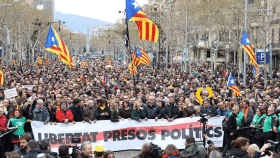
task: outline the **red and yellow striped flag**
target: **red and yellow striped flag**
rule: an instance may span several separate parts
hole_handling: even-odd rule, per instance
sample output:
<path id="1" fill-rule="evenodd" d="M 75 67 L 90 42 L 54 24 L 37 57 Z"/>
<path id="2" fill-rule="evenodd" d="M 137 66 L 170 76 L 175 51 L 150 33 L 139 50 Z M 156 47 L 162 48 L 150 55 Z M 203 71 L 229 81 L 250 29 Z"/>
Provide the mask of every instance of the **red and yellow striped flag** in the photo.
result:
<path id="1" fill-rule="evenodd" d="M 12 63 L 13 64 L 15 64 L 15 60 L 13 58 Z"/>
<path id="2" fill-rule="evenodd" d="M 37 62 L 40 64 L 42 64 L 43 61 L 42 60 L 39 55 L 38 57 L 37 55 Z"/>
<path id="3" fill-rule="evenodd" d="M 47 58 L 46 60 L 46 65 L 50 64 L 49 63 L 49 60 Z"/>
<path id="4" fill-rule="evenodd" d="M 148 17 L 143 11 L 140 7 L 136 2 L 135 0 L 126 0 L 126 12 L 127 20 L 130 21 L 135 21 L 138 29 L 139 34 L 139 38 L 142 40 L 148 40 L 153 42 L 157 42 L 159 34 L 159 31 L 157 27 Z"/>
<path id="5" fill-rule="evenodd" d="M 137 72 L 137 70 L 134 64 L 132 63 L 130 63 L 129 68 L 130 73 L 132 74 L 136 74 Z"/>
<path id="6" fill-rule="evenodd" d="M 4 75 L 2 70 L 0 68 L 0 85 L 3 86 L 4 80 Z"/>

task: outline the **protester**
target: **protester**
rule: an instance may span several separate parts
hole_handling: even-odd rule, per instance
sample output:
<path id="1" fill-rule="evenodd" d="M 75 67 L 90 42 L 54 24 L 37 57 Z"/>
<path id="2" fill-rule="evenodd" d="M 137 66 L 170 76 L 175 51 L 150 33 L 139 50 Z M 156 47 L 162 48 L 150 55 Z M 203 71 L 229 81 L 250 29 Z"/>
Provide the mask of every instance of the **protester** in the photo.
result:
<path id="1" fill-rule="evenodd" d="M 74 118 L 73 119 L 73 123 L 77 122 L 81 122 L 83 119 L 83 107 L 81 106 L 81 102 L 82 100 L 78 98 L 75 98 L 73 102 L 74 106 L 73 104 L 71 107 L 68 108 L 70 109 L 72 113 Z"/>
<path id="2" fill-rule="evenodd" d="M 96 116 L 98 120 L 109 120 L 110 118 L 110 110 L 107 104 L 106 98 L 105 100 L 104 98 L 100 101 L 100 105 L 97 109 L 96 112 Z"/>
<path id="3" fill-rule="evenodd" d="M 49 155 L 49 158 L 55 158 L 57 157 L 57 153 L 51 151 L 51 147 L 52 149 L 50 141 L 48 139 L 44 139 L 44 140 L 39 141 L 39 148 L 38 152 L 41 153 L 45 153 Z"/>
<path id="4" fill-rule="evenodd" d="M 249 146 L 249 139 L 248 139 L 244 137 L 241 137 L 237 138 L 238 139 L 232 141 L 231 144 L 232 148 L 229 154 L 229 155 L 226 156 L 226 158 L 236 157 L 249 158 L 250 158 L 250 157 L 247 152 L 247 150 Z"/>
<path id="5" fill-rule="evenodd" d="M 92 121 L 93 121 L 95 124 L 97 120 L 96 117 L 96 109 L 94 107 L 94 101 L 90 100 L 89 100 L 87 104 L 87 106 L 83 107 L 83 120 L 90 123 L 91 125 Z"/>
<path id="6" fill-rule="evenodd" d="M 217 112 L 215 108 L 210 104 L 210 100 L 211 99 L 207 98 L 203 100 L 203 106 L 201 106 L 200 111 L 202 114 L 206 114 L 208 118 L 212 117 L 217 116 Z"/>
<path id="7" fill-rule="evenodd" d="M 253 119 L 252 122 L 251 127 L 250 125 L 251 129 L 252 143 L 257 145 L 258 147 L 262 147 L 263 143 L 262 135 L 263 133 L 262 127 L 263 129 L 263 124 L 266 118 L 266 112 L 264 108 L 262 107 L 258 107 L 256 110 L 256 114 Z"/>
<path id="8" fill-rule="evenodd" d="M 56 112 L 56 118 L 58 122 L 68 124 L 73 121 L 73 115 L 71 110 L 67 108 L 67 103 L 65 101 L 61 101 L 63 102 L 60 102 L 60 107 Z"/>
<path id="9" fill-rule="evenodd" d="M 166 119 L 169 121 L 167 122 L 171 122 L 179 116 L 179 109 L 177 105 L 174 101 L 175 101 L 174 98 L 175 97 L 171 95 L 167 98 L 169 98 L 169 103 L 166 105 L 165 106 L 162 112 L 162 116 Z"/>
<path id="10" fill-rule="evenodd" d="M 163 153 L 163 157 L 161 158 L 167 158 L 176 157 L 180 157 L 180 153 L 176 146 L 172 144 L 168 144 L 170 145 L 167 145 Z"/>
<path id="11" fill-rule="evenodd" d="M 39 147 L 38 143 L 34 140 L 30 140 L 27 144 L 28 152 L 25 157 L 28 158 L 34 158 L 39 154 L 40 154 L 38 150 L 39 148 Z"/>
<path id="12" fill-rule="evenodd" d="M 123 120 L 126 119 L 131 119 L 131 116 L 132 108 L 129 107 L 129 102 L 123 101 L 123 106 L 119 111 L 119 118 Z"/>
<path id="13" fill-rule="evenodd" d="M 200 146 L 196 145 L 195 140 L 192 136 L 187 136 L 185 146 L 186 146 L 185 150 L 181 151 L 180 155 L 183 157 L 192 156 L 192 157 L 196 156 L 198 158 L 208 158 L 208 157 L 206 149 L 202 146 Z"/>
<path id="14" fill-rule="evenodd" d="M 0 134 L 2 135 L 6 133 L 7 131 L 7 119 L 5 115 L 4 114 L 4 109 L 2 108 L 0 108 L 0 132 L 1 132 Z M 0 150 L 1 151 L 3 152 L 0 152 L 0 157 L 4 157 L 4 151 L 3 153 L 6 140 L 6 137 L 2 137 L 1 139 Z"/>
<path id="15" fill-rule="evenodd" d="M 50 115 L 46 107 L 44 107 L 43 102 L 43 101 L 44 100 L 41 99 L 37 100 L 37 105 L 35 109 L 33 111 L 33 120 L 36 121 L 40 121 L 45 123 L 43 124 L 47 124 L 50 120 Z"/>
<path id="16" fill-rule="evenodd" d="M 144 107 L 146 114 L 145 120 L 147 121 L 149 119 L 155 119 L 156 122 L 159 118 L 161 118 L 162 114 L 161 106 L 160 108 L 158 105 L 156 105 L 155 101 L 155 97 L 153 96 L 149 96 L 148 102 Z"/>
<path id="17" fill-rule="evenodd" d="M 103 158 L 115 158 L 114 153 L 110 150 L 108 150 L 104 153 Z"/>
<path id="18" fill-rule="evenodd" d="M 142 108 L 141 107 L 141 103 L 138 101 L 137 100 L 134 104 L 134 108 L 132 110 L 132 114 L 131 118 L 134 120 L 141 122 L 143 118 L 144 119 L 146 117 L 146 113 L 144 109 Z"/>

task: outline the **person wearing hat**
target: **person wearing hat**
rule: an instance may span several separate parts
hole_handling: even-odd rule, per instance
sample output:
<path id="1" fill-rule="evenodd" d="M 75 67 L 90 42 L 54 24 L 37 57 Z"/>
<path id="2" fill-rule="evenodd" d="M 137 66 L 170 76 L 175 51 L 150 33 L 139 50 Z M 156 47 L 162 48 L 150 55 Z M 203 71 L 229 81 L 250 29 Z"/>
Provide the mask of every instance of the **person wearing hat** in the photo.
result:
<path id="1" fill-rule="evenodd" d="M 94 152 L 93 150 L 94 154 L 94 158 L 102 158 L 105 152 L 104 145 L 101 143 L 97 143 L 95 147 L 94 148 Z"/>
<path id="2" fill-rule="evenodd" d="M 75 98 L 73 102 L 74 105 L 69 108 L 72 112 L 73 116 L 74 116 L 73 123 L 78 122 L 84 121 L 83 120 L 83 108 L 81 106 L 81 102 L 82 100 L 78 98 Z"/>

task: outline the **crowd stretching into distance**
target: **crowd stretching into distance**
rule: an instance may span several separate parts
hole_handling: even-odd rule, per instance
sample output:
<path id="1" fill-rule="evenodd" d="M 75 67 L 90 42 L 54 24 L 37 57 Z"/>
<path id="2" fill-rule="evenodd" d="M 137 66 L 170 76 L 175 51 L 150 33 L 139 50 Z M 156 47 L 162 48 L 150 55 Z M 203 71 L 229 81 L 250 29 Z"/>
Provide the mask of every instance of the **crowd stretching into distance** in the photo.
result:
<path id="1" fill-rule="evenodd" d="M 190 136 L 186 139 L 186 149 L 180 152 L 172 142 L 165 149 L 162 154 L 162 158 L 173 157 L 186 157 L 191 156 L 200 158 L 215 157 L 257 158 L 269 148 L 268 140 L 276 142 L 280 140 L 280 113 L 280 71 L 274 71 L 271 80 L 268 76 L 266 88 L 262 71 L 259 76 L 252 73 L 253 66 L 247 65 L 247 73 L 246 88 L 244 84 L 242 73 L 237 73 L 236 67 L 230 64 L 226 65 L 220 64 L 211 76 L 210 65 L 206 63 L 191 63 L 191 71 L 182 72 L 180 65 L 175 63 L 172 68 L 165 69 L 165 65 L 153 66 L 142 66 L 134 76 L 129 73 L 128 66 L 123 66 L 118 70 L 104 68 L 108 63 L 104 60 L 88 60 L 87 65 L 83 66 L 78 65 L 71 69 L 58 62 L 50 61 L 50 64 L 39 70 L 31 65 L 18 66 L 15 64 L 11 66 L 2 68 L 4 75 L 4 84 L 0 92 L 1 101 L 0 106 L 0 119 L 1 141 L 0 157 L 14 158 L 19 157 L 69 157 L 68 146 L 62 144 L 59 148 L 59 153 L 52 152 L 49 139 L 36 142 L 33 137 L 31 125 L 32 121 L 40 121 L 54 126 L 58 123 L 71 124 L 78 122 L 93 124 L 101 120 L 109 120 L 116 122 L 129 119 L 141 122 L 152 119 L 158 121 L 166 119 L 169 123 L 179 118 L 190 117 L 200 117 L 200 114 L 206 114 L 208 118 L 213 117 L 224 117 L 227 128 L 224 132 L 224 143 L 223 148 L 218 148 L 204 135 L 209 144 L 207 148 L 197 145 L 194 138 Z M 237 97 L 227 88 L 228 74 L 224 75 L 224 71 L 231 72 L 243 97 Z M 78 157 L 93 157 L 92 152 L 96 147 L 92 147 L 90 142 L 83 142 L 81 149 L 78 153 Z M 141 154 L 135 157 L 151 158 L 155 157 L 152 144 L 143 144 Z M 197 89 L 205 86 L 210 87 L 213 91 L 213 95 L 209 98 L 209 91 L 203 90 L 200 95 L 204 103 L 199 103 L 196 97 Z M 8 99 L 4 97 L 4 90 L 16 88 L 18 93 L 17 97 Z M 109 148 L 100 152 L 103 154 L 99 157 L 113 158 L 114 154 Z M 277 151 L 268 151 L 270 157 L 279 157 Z M 32 89 L 22 88 L 22 85 L 35 85 Z M 108 81 L 103 86 L 104 72 L 106 73 Z M 97 150 L 93 154 L 98 157 Z M 21 125 L 17 126 L 20 121 Z"/>

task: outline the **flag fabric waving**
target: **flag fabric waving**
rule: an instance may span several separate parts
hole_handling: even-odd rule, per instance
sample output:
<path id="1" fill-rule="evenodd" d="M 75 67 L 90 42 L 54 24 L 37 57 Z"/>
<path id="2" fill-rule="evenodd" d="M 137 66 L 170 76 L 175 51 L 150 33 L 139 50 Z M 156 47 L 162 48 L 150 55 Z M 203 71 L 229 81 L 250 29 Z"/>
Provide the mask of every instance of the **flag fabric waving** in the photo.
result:
<path id="1" fill-rule="evenodd" d="M 252 72 L 254 74 L 258 73 L 256 71 L 256 69 L 255 66 Z"/>
<path id="2" fill-rule="evenodd" d="M 58 34 L 50 24 L 50 26 L 49 31 L 46 42 L 45 50 L 49 51 L 58 55 L 62 62 L 63 62 L 71 68 L 73 68 L 74 64 L 72 60 L 72 58 L 65 44 Z"/>
<path id="3" fill-rule="evenodd" d="M 42 64 L 43 61 L 42 60 L 40 57 L 41 56 L 37 56 L 36 62 L 39 62 L 37 63 Z"/>
<path id="4" fill-rule="evenodd" d="M 142 40 L 148 40 L 153 42 L 157 42 L 159 33 L 159 31 L 157 27 L 148 17 L 143 11 L 140 7 L 135 0 L 126 0 L 126 17 L 127 21 L 135 21 L 136 24 L 139 32 L 139 38 Z"/>
<path id="5" fill-rule="evenodd" d="M 104 86 L 108 81 L 106 73 L 104 72 L 103 85 Z"/>
<path id="6" fill-rule="evenodd" d="M 4 75 L 2 70 L 0 68 L 0 85 L 3 86 L 4 80 Z"/>
<path id="7" fill-rule="evenodd" d="M 243 36 L 241 42 L 243 46 L 243 47 L 249 56 L 251 61 L 255 66 L 256 68 L 256 72 L 259 73 L 258 69 L 258 65 L 256 59 L 256 57 L 255 57 L 253 49 L 248 37 L 246 31 L 244 31 Z"/>
<path id="8" fill-rule="evenodd" d="M 108 52 L 106 56 L 105 55 L 105 59 L 108 63 L 110 59 Z"/>
<path id="9" fill-rule="evenodd" d="M 49 60 L 47 58 L 46 60 L 46 65 L 50 64 L 49 63 Z"/>
<path id="10" fill-rule="evenodd" d="M 231 73 L 230 73 L 227 86 L 228 88 L 233 90 L 235 96 L 242 96 L 240 91 L 237 86 Z"/>
<path id="11" fill-rule="evenodd" d="M 223 77 L 224 76 L 228 73 L 227 72 L 225 69 L 222 73 Z"/>
<path id="12" fill-rule="evenodd" d="M 149 65 L 151 61 L 147 53 L 139 46 L 137 47 L 135 47 L 133 58 L 133 61 L 134 65 L 138 65 L 141 66 L 141 62 L 142 63 L 146 65 Z"/>
<path id="13" fill-rule="evenodd" d="M 122 59 L 125 55 L 123 52 L 121 55 L 121 57 Z"/>
<path id="14" fill-rule="evenodd" d="M 136 68 L 133 62 L 131 64 L 130 62 L 129 69 L 130 73 L 132 74 L 136 74 L 137 72 Z"/>

